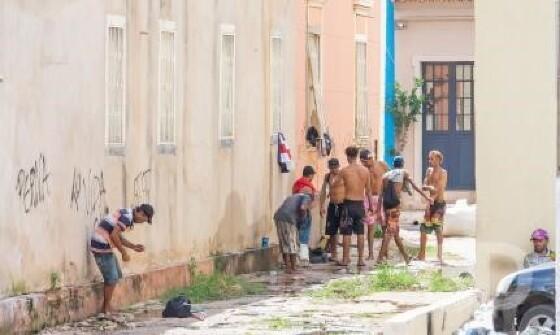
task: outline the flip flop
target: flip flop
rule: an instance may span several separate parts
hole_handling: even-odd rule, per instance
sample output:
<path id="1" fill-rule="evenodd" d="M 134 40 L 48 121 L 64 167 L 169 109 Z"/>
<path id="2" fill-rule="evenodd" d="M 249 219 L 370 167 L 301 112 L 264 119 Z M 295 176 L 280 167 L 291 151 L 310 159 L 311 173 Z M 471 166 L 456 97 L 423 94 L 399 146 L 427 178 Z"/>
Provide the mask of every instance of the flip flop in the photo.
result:
<path id="1" fill-rule="evenodd" d="M 336 261 L 335 265 L 338 266 L 343 267 L 347 267 L 351 264 L 350 263 L 344 264 L 344 263 L 340 261 Z"/>

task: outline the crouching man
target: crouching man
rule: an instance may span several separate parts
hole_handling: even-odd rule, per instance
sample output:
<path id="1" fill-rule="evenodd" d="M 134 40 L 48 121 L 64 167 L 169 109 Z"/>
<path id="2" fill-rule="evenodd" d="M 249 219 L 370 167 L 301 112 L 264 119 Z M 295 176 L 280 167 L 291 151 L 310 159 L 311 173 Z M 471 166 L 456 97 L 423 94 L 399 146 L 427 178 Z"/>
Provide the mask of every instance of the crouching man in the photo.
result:
<path id="1" fill-rule="evenodd" d="M 314 201 L 315 195 L 310 188 L 304 188 L 302 192 L 289 196 L 278 209 L 274 215 L 274 220 L 277 228 L 278 238 L 280 248 L 286 268 L 286 273 L 291 274 L 295 272 L 296 261 L 296 257 L 299 247 L 297 222 L 305 219 L 308 214 L 308 210 L 312 208 Z"/>
<path id="2" fill-rule="evenodd" d="M 144 252 L 144 246 L 140 244 L 134 244 L 123 237 L 120 233 L 132 228 L 135 223 L 142 223 L 147 222 L 151 224 L 154 213 L 153 207 L 148 204 L 143 204 L 134 208 L 119 209 L 115 213 L 106 217 L 97 224 L 91 238 L 90 247 L 95 259 L 95 261 L 104 279 L 104 300 L 102 312 L 107 314 L 111 312 L 111 302 L 114 290 L 118 281 L 122 278 L 122 273 L 116 257 L 113 252 L 113 248 L 117 248 L 121 254 L 123 262 L 127 262 L 131 259 L 125 248 L 131 249 L 137 252 Z"/>

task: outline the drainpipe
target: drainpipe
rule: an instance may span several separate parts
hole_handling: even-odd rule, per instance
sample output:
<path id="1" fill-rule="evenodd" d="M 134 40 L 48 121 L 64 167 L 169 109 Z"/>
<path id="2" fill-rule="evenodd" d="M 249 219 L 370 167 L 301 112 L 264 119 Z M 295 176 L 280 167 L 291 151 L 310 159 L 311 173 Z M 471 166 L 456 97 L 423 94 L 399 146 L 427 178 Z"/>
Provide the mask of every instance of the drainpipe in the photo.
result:
<path id="1" fill-rule="evenodd" d="M 386 6 L 384 15 L 385 15 L 385 60 L 385 101 L 384 110 L 380 112 L 384 114 L 384 144 L 382 148 L 383 152 L 383 156 L 386 162 L 391 166 L 393 157 L 392 150 L 395 146 L 395 139 L 394 120 L 387 108 L 392 105 L 394 98 L 395 74 L 395 31 L 394 8 L 394 0 L 385 0 Z"/>

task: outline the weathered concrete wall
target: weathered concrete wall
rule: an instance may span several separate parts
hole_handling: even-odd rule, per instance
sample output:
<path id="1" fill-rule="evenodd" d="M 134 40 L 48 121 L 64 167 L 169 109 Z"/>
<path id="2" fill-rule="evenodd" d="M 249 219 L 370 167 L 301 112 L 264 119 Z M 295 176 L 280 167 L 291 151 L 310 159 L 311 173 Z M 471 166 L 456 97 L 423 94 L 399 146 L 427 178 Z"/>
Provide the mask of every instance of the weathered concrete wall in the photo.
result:
<path id="1" fill-rule="evenodd" d="M 472 2 L 431 3 L 427 2 L 417 3 L 413 2 L 397 3 L 396 10 L 396 22 L 405 24 L 405 28 L 395 30 L 396 52 L 396 81 L 409 91 L 412 87 L 416 78 L 421 78 L 421 63 L 428 61 L 472 61 L 474 57 L 474 11 Z M 406 146 L 403 154 L 406 166 L 416 182 L 421 183 L 423 178 L 422 162 L 427 158 L 422 156 L 422 119 L 409 129 L 409 142 Z M 475 197 L 474 192 L 448 192 L 448 198 L 452 201 L 458 198 L 466 198 L 474 203 Z M 425 206 L 416 194 L 413 199 L 405 195 L 405 206 L 420 208 Z"/>
<path id="2" fill-rule="evenodd" d="M 477 1 L 475 5 L 476 29 L 476 83 L 475 91 L 477 116 L 476 120 L 477 176 L 477 257 L 476 280 L 479 287 L 491 295 L 498 280 L 507 273 L 521 267 L 523 254 L 532 249 L 529 239 L 532 230 L 540 226 L 554 233 L 555 211 L 556 117 L 556 71 L 555 44 L 556 14 L 553 1 L 518 1 L 496 0 L 492 1 Z"/>
<path id="3" fill-rule="evenodd" d="M 87 247 L 91 228 L 104 212 L 143 201 L 151 201 L 156 211 L 154 226 L 138 225 L 127 237 L 146 246 L 145 254 L 133 254 L 132 261 L 124 265 L 124 273 L 140 273 L 218 252 L 240 250 L 259 245 L 261 236 L 275 236 L 271 219 L 272 193 L 280 199 L 289 178 L 275 173 L 275 148 L 270 142 L 268 77 L 269 35 L 272 28 L 283 31 L 288 52 L 293 52 L 293 20 L 294 0 L 276 1 L 270 6 L 259 0 L 220 1 L 142 0 L 136 1 L 110 0 L 25 2 L 9 0 L 0 4 L 0 78 L 0 122 L 5 128 L 0 137 L 5 149 L 1 150 L 0 184 L 2 188 L 0 207 L 0 296 L 17 293 L 17 286 L 33 291 L 48 288 L 51 274 L 58 274 L 66 286 L 89 282 L 99 276 Z M 107 15 L 126 16 L 126 146 L 123 155 L 108 155 L 104 143 L 105 121 L 105 52 Z M 177 144 L 173 154 L 164 153 L 157 146 L 159 19 L 176 21 L 177 110 Z M 221 23 L 234 25 L 236 33 L 235 139 L 231 145 L 224 145 L 218 140 L 219 36 Z M 285 87 L 293 87 L 294 60 L 287 57 Z M 287 118 L 292 117 L 295 103 L 293 90 L 285 89 Z M 287 122 L 286 132 L 293 138 L 293 123 Z"/>

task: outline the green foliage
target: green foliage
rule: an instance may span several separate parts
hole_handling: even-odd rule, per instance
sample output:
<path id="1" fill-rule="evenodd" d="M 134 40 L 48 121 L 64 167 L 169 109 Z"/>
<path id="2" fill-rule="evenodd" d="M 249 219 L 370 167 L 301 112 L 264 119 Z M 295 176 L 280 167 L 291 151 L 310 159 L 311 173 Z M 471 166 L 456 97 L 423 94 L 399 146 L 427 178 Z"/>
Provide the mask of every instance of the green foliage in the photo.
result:
<path id="1" fill-rule="evenodd" d="M 430 271 L 417 274 L 413 273 L 406 269 L 396 268 L 389 266 L 382 266 L 374 273 L 370 275 L 343 279 L 332 280 L 326 285 L 322 287 L 308 292 L 310 296 L 317 298 L 352 299 L 378 292 L 401 291 L 421 291 L 444 292 L 451 292 L 469 289 L 474 286 L 472 278 L 447 277 L 443 275 L 438 271 L 434 272 Z"/>
<path id="2" fill-rule="evenodd" d="M 10 289 L 10 292 L 9 292 L 11 296 L 15 296 L 24 294 L 28 293 L 27 285 L 25 281 L 23 280 L 19 280 L 15 281 L 12 281 Z"/>
<path id="3" fill-rule="evenodd" d="M 198 303 L 215 300 L 222 300 L 250 295 L 254 295 L 262 293 L 265 289 L 264 284 L 260 283 L 255 283 L 249 282 L 243 278 L 222 273 L 214 273 L 210 275 L 200 274 L 195 274 L 190 285 L 187 287 L 169 290 L 164 296 L 162 300 L 166 301 L 170 298 L 181 294 L 186 296 L 190 299 L 192 303 Z"/>
<path id="4" fill-rule="evenodd" d="M 61 280 L 60 275 L 58 272 L 51 272 L 50 275 L 50 287 L 51 291 L 53 289 L 59 288 L 61 284 Z"/>
<path id="5" fill-rule="evenodd" d="M 395 95 L 393 103 L 388 108 L 394 120 L 394 124 L 397 143 L 397 147 L 391 149 L 396 155 L 403 151 L 407 141 L 408 134 L 408 130 L 411 124 L 418 121 L 422 113 L 422 104 L 426 101 L 426 97 L 422 93 L 423 80 L 415 77 L 414 85 L 410 92 L 404 90 L 399 83 L 395 83 Z"/>

